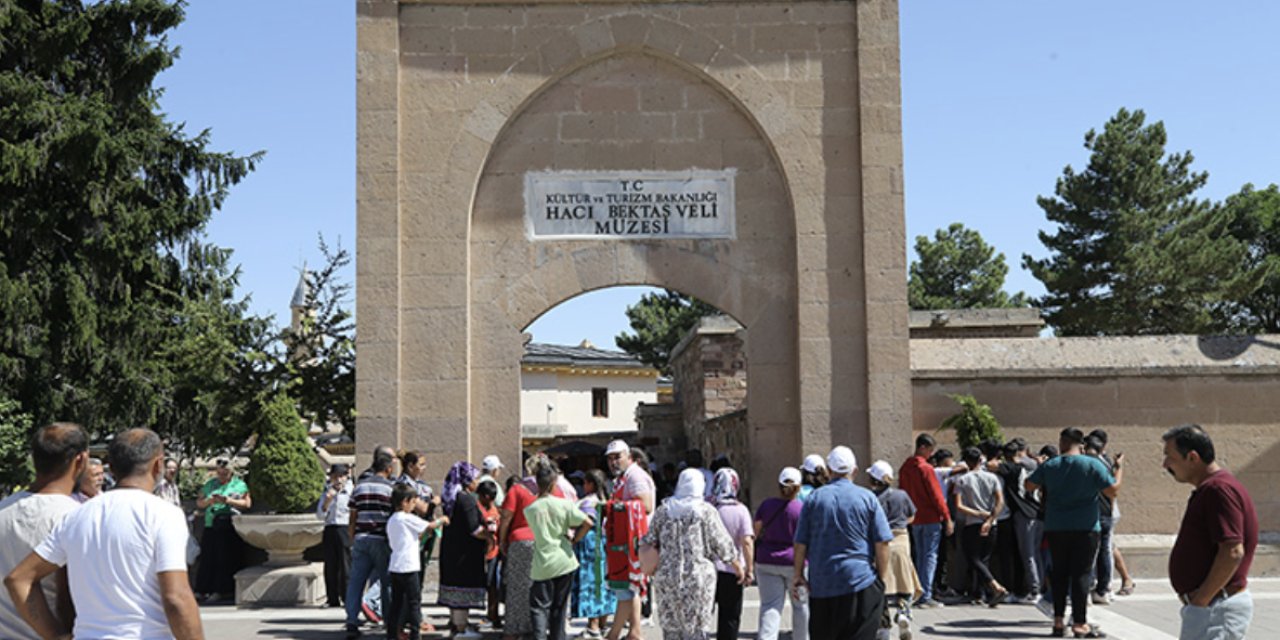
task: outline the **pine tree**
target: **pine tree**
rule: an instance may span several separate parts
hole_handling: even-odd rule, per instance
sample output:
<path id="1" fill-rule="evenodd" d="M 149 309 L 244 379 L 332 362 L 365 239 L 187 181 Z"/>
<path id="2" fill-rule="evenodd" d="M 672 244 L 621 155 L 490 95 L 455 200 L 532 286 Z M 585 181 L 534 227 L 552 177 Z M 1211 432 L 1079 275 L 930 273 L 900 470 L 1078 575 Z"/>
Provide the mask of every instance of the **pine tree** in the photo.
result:
<path id="1" fill-rule="evenodd" d="M 75 0 L 0 0 L 0 319 L 0 394 L 13 398 L 37 425 L 57 419 L 78 421 L 99 434 L 144 424 L 165 432 L 203 433 L 230 420 L 225 396 L 217 392 L 223 373 L 236 368 L 264 327 L 245 317 L 243 302 L 234 300 L 235 277 L 227 251 L 203 242 L 201 233 L 234 184 L 249 174 L 258 157 L 210 151 L 208 131 L 192 136 L 160 114 L 155 77 L 174 62 L 175 51 L 164 38 L 184 18 L 180 4 L 155 0 L 121 0 L 84 4 Z"/>
<path id="2" fill-rule="evenodd" d="M 637 357 L 643 362 L 669 374 L 669 360 L 672 350 L 689 331 L 694 328 L 702 317 L 719 313 L 714 307 L 699 300 L 671 290 L 660 293 L 645 294 L 635 305 L 629 305 L 625 311 L 634 334 L 622 333 L 614 338 L 618 348 Z"/>
<path id="3" fill-rule="evenodd" d="M 997 253 L 976 230 L 967 229 L 962 223 L 953 223 L 946 229 L 938 229 L 932 241 L 926 236 L 916 236 L 915 249 L 918 259 L 910 264 L 908 285 L 909 303 L 912 309 L 1000 308 L 1027 306 L 1025 295 L 1020 293 L 1011 296 L 1003 290 L 1008 268 L 1003 253 Z"/>
<path id="4" fill-rule="evenodd" d="M 1227 319 L 1233 328 L 1249 333 L 1280 333 L 1280 187 L 1273 183 L 1263 190 L 1255 189 L 1252 184 L 1245 184 L 1239 192 L 1228 197 L 1222 205 L 1231 221 L 1231 234 L 1246 244 L 1248 249 L 1245 267 L 1249 269 L 1261 269 L 1266 273 L 1262 284 L 1250 294 L 1236 301 L 1227 311 Z"/>
<path id="5" fill-rule="evenodd" d="M 1194 194 L 1205 182 L 1208 174 L 1191 171 L 1192 153 L 1165 155 L 1166 133 L 1162 122 L 1146 125 L 1144 112 L 1121 109 L 1105 126 L 1101 135 L 1091 129 L 1085 136 L 1085 146 L 1091 153 L 1087 168 L 1078 174 L 1068 165 L 1056 183 L 1055 196 L 1036 199 L 1057 231 L 1038 235 L 1051 254 L 1041 261 L 1024 254 L 1023 263 L 1048 290 L 1038 302 L 1047 321 L 1059 335 L 1122 335 L 1214 332 L 1227 330 L 1224 308 L 1260 285 L 1262 271 L 1241 268 L 1247 251 L 1243 243 L 1228 234 L 1229 214 Z"/>

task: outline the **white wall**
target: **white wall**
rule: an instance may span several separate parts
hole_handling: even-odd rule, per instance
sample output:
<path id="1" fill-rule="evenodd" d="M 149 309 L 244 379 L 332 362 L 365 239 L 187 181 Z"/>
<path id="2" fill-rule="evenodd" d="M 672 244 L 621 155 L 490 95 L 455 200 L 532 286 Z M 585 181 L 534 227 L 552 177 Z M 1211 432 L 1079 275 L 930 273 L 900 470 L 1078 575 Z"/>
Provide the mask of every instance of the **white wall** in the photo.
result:
<path id="1" fill-rule="evenodd" d="M 521 425 L 545 425 L 549 422 L 558 433 L 585 434 L 600 432 L 636 430 L 635 409 L 640 402 L 657 402 L 656 376 L 575 375 L 563 373 L 521 372 Z M 609 390 L 608 417 L 592 417 L 592 388 L 605 388 Z M 555 408 L 551 411 L 546 411 L 549 404 Z M 563 424 L 563 431 L 555 428 Z"/>

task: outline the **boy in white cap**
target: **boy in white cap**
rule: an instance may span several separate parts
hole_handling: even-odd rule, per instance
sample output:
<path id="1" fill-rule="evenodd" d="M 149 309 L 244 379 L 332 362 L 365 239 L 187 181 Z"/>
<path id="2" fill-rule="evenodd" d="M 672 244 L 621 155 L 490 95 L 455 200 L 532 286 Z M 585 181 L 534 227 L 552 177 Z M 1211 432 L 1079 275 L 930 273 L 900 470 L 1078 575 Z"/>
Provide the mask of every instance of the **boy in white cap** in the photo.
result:
<path id="1" fill-rule="evenodd" d="M 505 494 L 502 482 L 500 482 L 501 473 L 505 467 L 497 455 L 490 455 L 484 456 L 481 467 L 482 473 L 477 482 L 477 486 L 487 481 L 491 482 L 497 487 L 497 492 L 494 505 L 501 508 Z"/>
<path id="2" fill-rule="evenodd" d="M 798 498 L 803 501 L 815 489 L 825 484 L 829 478 L 825 463 L 819 454 L 809 454 L 804 460 L 800 469 L 802 477 L 801 489 Z"/>
<path id="3" fill-rule="evenodd" d="M 875 637 L 884 608 L 884 590 L 877 578 L 885 579 L 888 566 L 888 543 L 893 537 L 883 509 L 873 493 L 852 483 L 857 460 L 849 447 L 837 446 L 827 456 L 827 466 L 832 478 L 829 484 L 814 490 L 804 504 L 795 534 L 793 584 L 795 589 L 809 588 L 809 640 L 858 640 Z M 806 579 L 805 561 L 810 560 Z"/>
<path id="4" fill-rule="evenodd" d="M 893 537 L 889 545 L 888 567 L 885 576 L 886 607 L 892 607 L 892 614 L 884 617 L 882 635 L 889 637 L 889 630 L 894 626 L 898 627 L 900 639 L 905 640 L 911 637 L 910 624 L 911 619 L 910 604 L 922 594 L 922 588 L 912 561 L 910 543 L 907 527 L 914 519 L 916 508 L 906 492 L 893 487 L 893 468 L 887 461 L 879 460 L 868 469 L 872 488 L 885 512 Z"/>

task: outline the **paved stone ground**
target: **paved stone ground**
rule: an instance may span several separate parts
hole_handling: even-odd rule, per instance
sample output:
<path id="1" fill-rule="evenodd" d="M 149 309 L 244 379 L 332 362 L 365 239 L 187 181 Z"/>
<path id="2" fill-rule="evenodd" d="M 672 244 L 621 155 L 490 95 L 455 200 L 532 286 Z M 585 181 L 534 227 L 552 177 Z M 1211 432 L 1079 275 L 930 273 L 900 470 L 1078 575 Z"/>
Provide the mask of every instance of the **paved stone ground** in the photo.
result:
<path id="1" fill-rule="evenodd" d="M 247 610 L 230 607 L 207 607 L 202 610 L 206 635 L 212 640 L 248 640 L 252 638 L 285 638 L 303 640 L 341 638 L 344 615 L 340 609 L 267 609 Z M 1030 605 L 1003 605 L 996 609 L 971 606 L 955 606 L 916 612 L 915 639 L 1007 639 L 1048 637 L 1051 622 Z M 1112 638 L 1122 640 L 1167 640 L 1178 637 L 1179 604 L 1165 580 L 1139 580 L 1137 592 L 1108 606 L 1090 606 L 1089 618 Z M 1250 582 L 1256 609 L 1249 637 L 1261 639 L 1280 636 L 1280 597 L 1280 579 L 1258 579 Z M 754 640 L 757 626 L 758 594 L 754 588 L 747 590 L 741 638 Z M 423 614 L 438 626 L 443 626 L 448 614 L 439 607 L 426 607 Z M 645 627 L 646 640 L 660 640 L 661 632 L 654 627 Z M 382 628 L 365 626 L 365 638 L 382 637 Z M 581 623 L 575 623 L 570 630 L 570 638 L 581 630 Z M 789 629 L 789 610 L 784 613 L 784 629 Z M 424 594 L 424 602 L 434 601 L 434 593 Z"/>

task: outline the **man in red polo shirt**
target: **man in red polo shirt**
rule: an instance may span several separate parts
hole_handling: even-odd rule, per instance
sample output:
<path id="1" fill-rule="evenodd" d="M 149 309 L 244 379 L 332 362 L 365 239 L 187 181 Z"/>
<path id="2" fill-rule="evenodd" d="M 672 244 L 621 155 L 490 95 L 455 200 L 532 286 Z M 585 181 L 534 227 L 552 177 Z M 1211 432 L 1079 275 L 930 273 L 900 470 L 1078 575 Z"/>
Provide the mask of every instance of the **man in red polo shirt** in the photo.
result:
<path id="1" fill-rule="evenodd" d="M 915 454 L 904 462 L 899 471 L 899 487 L 909 495 L 916 508 L 917 512 L 911 526 L 912 554 L 918 576 L 922 584 L 923 595 L 916 605 L 923 608 L 942 606 L 933 597 L 933 579 L 937 567 L 938 551 L 944 529 L 947 536 L 952 534 L 953 526 L 943 493 L 933 468 L 926 460 L 933 454 L 936 442 L 929 434 L 922 434 L 917 437 Z"/>
<path id="2" fill-rule="evenodd" d="M 1194 485 L 1169 562 L 1171 584 L 1183 602 L 1180 639 L 1185 640 L 1233 640 L 1245 638 L 1253 613 L 1253 601 L 1247 589 L 1247 576 L 1257 544 L 1259 529 L 1254 505 L 1247 491 L 1231 473 L 1216 463 L 1213 441 L 1198 425 L 1181 425 L 1164 433 L 1164 467 L 1177 481 Z"/>

